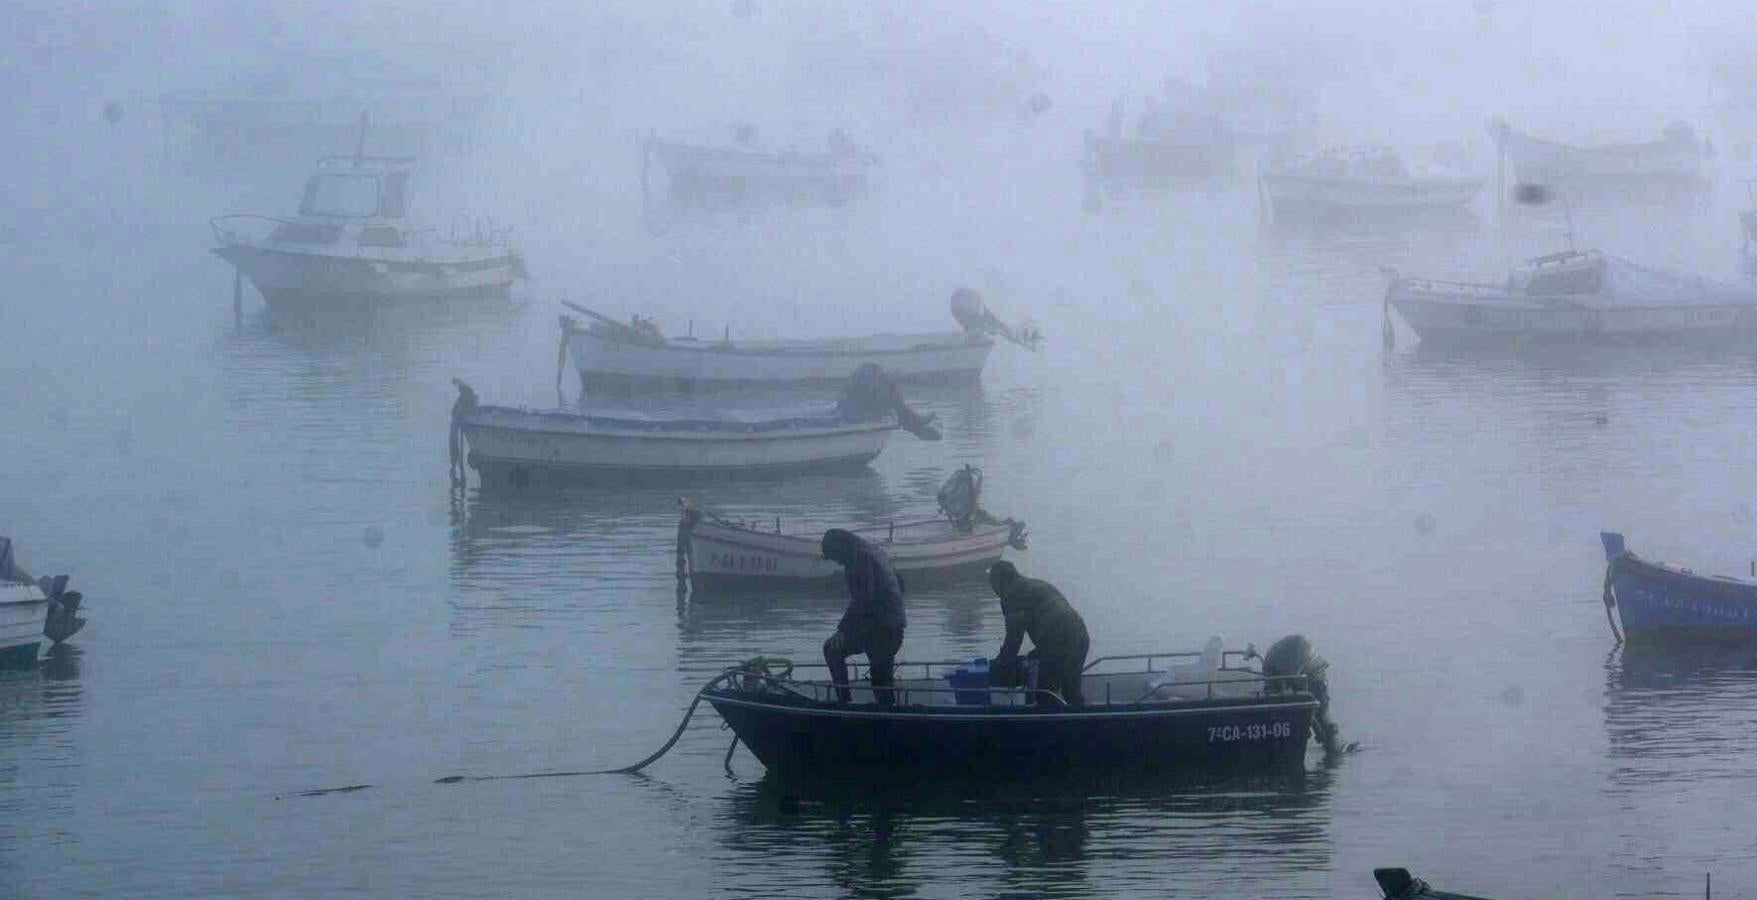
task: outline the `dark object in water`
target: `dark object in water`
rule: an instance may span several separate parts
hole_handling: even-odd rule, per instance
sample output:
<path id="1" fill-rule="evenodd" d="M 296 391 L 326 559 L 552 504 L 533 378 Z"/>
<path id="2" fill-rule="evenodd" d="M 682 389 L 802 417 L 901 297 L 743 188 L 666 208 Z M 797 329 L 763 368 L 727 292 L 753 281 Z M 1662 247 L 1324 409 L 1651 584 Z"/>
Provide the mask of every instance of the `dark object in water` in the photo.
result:
<path id="1" fill-rule="evenodd" d="M 850 421 L 860 421 L 882 417 L 888 414 L 895 415 L 901 428 L 924 440 L 936 441 L 941 439 L 941 432 L 934 423 L 935 414 L 921 415 L 907 405 L 895 383 L 884 369 L 876 364 L 866 363 L 854 371 L 836 408 Z"/>
<path id="2" fill-rule="evenodd" d="M 1516 185 L 1514 191 L 1515 201 L 1523 205 L 1538 206 L 1547 204 L 1550 199 L 1550 192 L 1546 185 L 1522 182 Z"/>
<path id="3" fill-rule="evenodd" d="M 1757 639 L 1757 583 L 1727 576 L 1703 576 L 1683 567 L 1641 559 L 1627 549 L 1622 533 L 1602 532 L 1601 537 L 1607 562 L 1603 594 L 1608 614 L 1614 609 L 1622 624 L 1622 631 L 1629 639 L 1677 637 L 1748 641 Z"/>
<path id="4" fill-rule="evenodd" d="M 1433 900 L 1488 900 L 1486 898 L 1434 890 L 1425 882 L 1410 875 L 1406 868 L 1379 868 L 1373 870 L 1373 875 L 1383 894 L 1384 900 L 1416 900 L 1416 898 L 1433 898 Z"/>

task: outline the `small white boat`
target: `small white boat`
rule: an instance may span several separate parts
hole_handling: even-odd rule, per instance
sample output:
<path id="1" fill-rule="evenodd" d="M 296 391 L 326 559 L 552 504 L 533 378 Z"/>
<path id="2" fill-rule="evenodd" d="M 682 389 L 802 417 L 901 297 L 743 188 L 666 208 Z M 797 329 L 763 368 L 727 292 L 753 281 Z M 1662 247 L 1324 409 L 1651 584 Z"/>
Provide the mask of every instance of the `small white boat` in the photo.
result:
<path id="1" fill-rule="evenodd" d="M 1392 271 L 1386 300 L 1424 341 L 1453 342 L 1512 340 L 1597 340 L 1692 337 L 1714 339 L 1750 339 L 1757 331 L 1757 287 L 1724 283 L 1652 269 L 1594 251 L 1569 251 L 1533 259 L 1513 272 L 1505 284 L 1486 284 L 1400 276 Z"/>
<path id="2" fill-rule="evenodd" d="M 34 663 L 45 636 L 44 632 L 50 604 L 49 599 L 36 584 L 0 580 L 0 668 L 14 668 L 28 666 Z"/>
<path id="3" fill-rule="evenodd" d="M 1264 193 L 1275 211 L 1306 210 L 1409 210 L 1465 207 L 1480 189 L 1485 179 L 1432 167 L 1413 169 L 1397 152 L 1388 147 L 1377 145 L 1334 149 L 1297 158 L 1265 170 L 1259 180 Z"/>
<path id="4" fill-rule="evenodd" d="M 603 385 L 766 386 L 809 383 L 844 383 L 860 366 L 880 364 L 895 381 L 948 383 L 978 380 L 997 336 L 1034 348 L 1040 337 L 1030 325 L 1008 326 L 989 312 L 975 292 L 961 288 L 952 296 L 952 313 L 964 329 L 956 332 L 890 334 L 810 340 L 739 340 L 703 341 L 692 337 L 666 338 L 651 320 L 637 316 L 627 325 L 576 304 L 564 304 L 594 320 L 584 328 L 565 315 L 561 321 L 566 352 L 570 354 L 584 390 Z"/>
<path id="5" fill-rule="evenodd" d="M 657 159 L 665 169 L 674 190 L 685 192 L 730 192 L 776 190 L 814 190 L 836 195 L 849 193 L 861 187 L 877 161 L 871 154 L 863 153 L 837 130 L 830 135 L 825 152 L 790 150 L 767 151 L 742 147 L 705 146 L 668 141 L 652 136 L 647 139 L 643 155 L 643 185 L 646 179 L 646 159 Z"/>
<path id="6" fill-rule="evenodd" d="M 942 516 L 847 529 L 881 546 L 896 570 L 911 586 L 981 574 L 1010 547 L 1023 551 L 1027 543 L 1024 522 L 994 518 L 976 505 L 982 478 L 980 470 L 968 466 L 957 471 L 940 491 Z M 697 589 L 747 584 L 771 586 L 790 584 L 802 586 L 834 581 L 842 575 L 842 567 L 821 555 L 821 529 L 808 534 L 782 533 L 778 518 L 771 532 L 754 523 L 735 522 L 685 503 L 678 533 L 679 578 L 688 578 Z"/>
<path id="7" fill-rule="evenodd" d="M 468 296 L 505 296 L 514 280 L 524 276 L 524 260 L 511 245 L 509 231 L 483 227 L 444 239 L 407 221 L 407 185 L 414 166 L 414 158 L 355 155 L 322 159 L 306 183 L 296 218 L 286 219 L 257 215 L 227 215 L 210 220 L 219 246 L 212 250 L 251 282 L 271 305 L 337 299 L 347 301 Z"/>
<path id="8" fill-rule="evenodd" d="M 459 381 L 459 400 L 453 411 L 454 479 L 461 473 L 456 457 L 466 442 L 469 451 L 463 459 L 485 479 L 523 485 L 540 472 L 579 477 L 598 475 L 675 477 L 750 474 L 864 467 L 882 451 L 894 429 L 902 427 L 929 441 L 940 439 L 931 417 L 920 416 L 904 405 L 893 384 L 880 371 L 857 373 L 841 401 L 817 407 L 762 411 L 715 410 L 701 415 L 667 415 L 629 411 L 542 411 L 476 404 L 474 391 Z"/>
<path id="9" fill-rule="evenodd" d="M 1692 185 L 1705 181 L 1708 150 L 1686 123 L 1675 122 L 1666 128 L 1660 140 L 1592 146 L 1576 146 L 1530 137 L 1497 118 L 1487 126 L 1519 183 L 1546 185 L 1576 185 L 1592 182 L 1653 182 Z"/>

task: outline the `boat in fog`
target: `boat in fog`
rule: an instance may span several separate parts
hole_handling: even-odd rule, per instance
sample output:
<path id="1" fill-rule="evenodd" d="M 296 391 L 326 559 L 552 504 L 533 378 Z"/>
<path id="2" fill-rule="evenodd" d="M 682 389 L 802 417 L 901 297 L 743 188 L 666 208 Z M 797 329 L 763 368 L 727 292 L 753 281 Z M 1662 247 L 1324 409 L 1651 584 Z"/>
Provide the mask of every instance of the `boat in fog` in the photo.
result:
<path id="1" fill-rule="evenodd" d="M 648 136 L 643 149 L 643 189 L 646 185 L 648 161 L 655 159 L 665 168 L 673 194 L 727 195 L 742 196 L 754 194 L 814 195 L 829 199 L 845 198 L 865 186 L 869 172 L 879 162 L 875 156 L 860 149 L 841 129 L 831 131 L 821 152 L 795 149 L 766 150 L 757 148 L 754 132 L 748 125 L 737 128 L 738 146 L 685 143 Z"/>
<path id="2" fill-rule="evenodd" d="M 607 385 L 639 387 L 680 386 L 772 386 L 809 383 L 843 383 L 865 364 L 882 365 L 892 379 L 903 382 L 965 382 L 978 380 L 997 336 L 1033 349 L 1041 338 L 1030 324 L 1008 325 L 989 311 L 975 291 L 960 289 L 952 295 L 951 310 L 963 330 L 931 333 L 880 334 L 857 337 L 793 340 L 700 340 L 691 335 L 667 338 L 652 319 L 636 316 L 626 324 L 574 303 L 564 304 L 593 320 L 585 328 L 566 315 L 561 320 L 564 341 L 584 389 Z"/>
<path id="3" fill-rule="evenodd" d="M 1148 100 L 1131 134 L 1124 131 L 1125 101 L 1120 99 L 1113 105 L 1103 133 L 1085 131 L 1083 168 L 1091 177 L 1123 181 L 1214 177 L 1233 173 L 1236 151 L 1233 133 L 1221 118 L 1207 112 L 1189 100 Z"/>
<path id="4" fill-rule="evenodd" d="M 1489 121 L 1488 130 L 1519 183 L 1557 186 L 1604 183 L 1656 182 L 1692 187 L 1706 181 L 1709 150 L 1686 122 L 1674 122 L 1665 128 L 1658 140 L 1585 146 L 1578 146 L 1532 137 L 1498 118 Z"/>
<path id="5" fill-rule="evenodd" d="M 1336 210 L 1391 211 L 1459 208 L 1468 205 L 1484 183 L 1484 179 L 1434 166 L 1414 168 L 1393 148 L 1379 145 L 1327 149 L 1321 152 L 1300 156 L 1267 167 L 1258 178 L 1264 195 L 1275 213 Z"/>
<path id="6" fill-rule="evenodd" d="M 1723 575 L 1702 575 L 1679 565 L 1642 559 L 1627 548 L 1623 534 L 1603 531 L 1601 538 L 1607 562 L 1604 595 L 1607 611 L 1615 610 L 1622 625 L 1622 633 L 1630 639 L 1676 637 L 1757 640 L 1757 582 Z"/>
<path id="7" fill-rule="evenodd" d="M 408 184 L 416 164 L 413 158 L 358 155 L 325 157 L 306 182 L 295 218 L 247 214 L 224 215 L 210 220 L 218 246 L 212 252 L 234 266 L 240 278 L 248 278 L 270 305 L 333 302 L 353 304 L 407 298 L 506 297 L 513 282 L 526 274 L 523 258 L 510 242 L 510 229 L 497 229 L 484 220 L 440 238 L 432 228 L 418 226 L 408 219 Z"/>
<path id="8" fill-rule="evenodd" d="M 36 662 L 43 640 L 58 644 L 70 638 L 84 627 L 86 619 L 78 615 L 83 598 L 80 592 L 67 590 L 68 575 L 48 576 L 34 579 L 15 562 L 11 538 L 0 536 L 0 668 L 28 667 Z"/>
<path id="9" fill-rule="evenodd" d="M 996 518 L 982 509 L 978 501 L 983 479 L 982 470 L 966 465 L 950 476 L 938 494 L 941 515 L 846 529 L 881 547 L 895 570 L 911 587 L 979 576 L 1009 548 L 1026 549 L 1026 524 L 1018 520 Z M 833 584 L 843 577 L 843 566 L 824 557 L 821 550 L 822 528 L 806 533 L 784 533 L 777 517 L 773 530 L 765 530 L 759 522 L 736 520 L 692 504 L 684 504 L 678 531 L 679 578 L 687 578 L 696 589 L 741 586 L 812 586 Z"/>
<path id="10" fill-rule="evenodd" d="M 1757 286 L 1725 283 L 1650 268 L 1593 250 L 1582 252 L 1570 250 L 1533 259 L 1513 271 L 1503 285 L 1406 276 L 1388 270 L 1387 309 L 1394 308 L 1423 341 L 1456 342 L 1547 340 L 1591 341 L 1688 338 L 1712 340 L 1745 340 L 1757 334 Z"/>
<path id="11" fill-rule="evenodd" d="M 468 448 L 463 460 L 486 481 L 525 485 L 540 475 L 564 477 L 670 477 L 753 475 L 862 467 L 879 455 L 894 430 L 905 429 L 927 441 L 941 439 L 932 417 L 911 411 L 885 373 L 875 366 L 856 372 L 840 400 L 830 404 L 770 410 L 709 408 L 696 413 L 595 409 L 541 411 L 476 403 L 474 390 L 461 382 L 452 420 L 454 478 L 460 472 L 457 454 Z"/>
<path id="12" fill-rule="evenodd" d="M 1068 707 L 1049 690 L 992 685 L 966 661 L 924 663 L 896 662 L 896 679 L 882 699 L 857 669 L 846 700 L 828 677 L 801 678 L 798 671 L 823 671 L 822 665 L 748 667 L 731 671 L 700 693 L 770 772 L 786 777 L 907 771 L 917 778 L 1010 780 L 1075 775 L 1096 776 L 1126 772 L 1166 774 L 1183 770 L 1297 768 L 1303 764 L 1319 701 L 1308 689 L 1305 675 L 1267 676 L 1246 664 L 1253 651 L 1223 651 L 1212 645 L 1208 651 L 1101 657 L 1087 663 L 1081 680 L 1086 702 Z"/>

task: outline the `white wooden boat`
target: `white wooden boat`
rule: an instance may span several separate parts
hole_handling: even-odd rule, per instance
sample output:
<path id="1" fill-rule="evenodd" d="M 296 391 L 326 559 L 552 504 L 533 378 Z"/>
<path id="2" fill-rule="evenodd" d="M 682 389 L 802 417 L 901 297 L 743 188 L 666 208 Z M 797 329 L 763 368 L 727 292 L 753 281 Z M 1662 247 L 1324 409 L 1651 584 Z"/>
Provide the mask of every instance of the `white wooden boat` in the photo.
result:
<path id="1" fill-rule="evenodd" d="M 306 183 L 297 216 L 289 219 L 257 215 L 227 215 L 210 220 L 219 246 L 212 250 L 252 283 L 270 305 L 325 300 L 359 301 L 466 296 L 505 296 L 514 280 L 525 275 L 522 257 L 510 244 L 509 232 L 486 227 L 441 238 L 408 222 L 406 189 L 414 164 L 413 158 L 358 156 L 324 158 Z"/>
<path id="2" fill-rule="evenodd" d="M 465 460 L 486 481 L 529 482 L 539 471 L 564 476 L 669 477 L 753 474 L 862 467 L 876 457 L 899 426 L 927 440 L 940 439 L 931 417 L 920 416 L 905 406 L 881 369 L 874 382 L 857 373 L 843 399 L 834 404 L 784 410 L 711 410 L 698 415 L 659 414 L 616 410 L 542 411 L 476 404 L 473 390 L 459 382 L 460 400 L 453 413 L 454 455 L 460 448 L 454 439 L 460 436 L 469 448 Z"/>
<path id="3" fill-rule="evenodd" d="M 964 329 L 960 331 L 803 340 L 699 340 L 693 337 L 666 338 L 651 320 L 636 316 L 628 325 L 573 303 L 564 304 L 593 319 L 585 328 L 566 315 L 560 319 L 566 352 L 570 354 L 584 390 L 603 385 L 657 386 L 661 385 L 762 386 L 809 383 L 844 383 L 861 366 L 879 364 L 895 381 L 947 383 L 978 380 L 997 335 L 1030 348 L 1041 338 L 1030 325 L 1008 326 L 988 311 L 975 291 L 961 289 L 952 295 L 952 313 Z"/>
<path id="4" fill-rule="evenodd" d="M 897 571 L 912 586 L 980 574 L 1009 548 L 1026 549 L 1026 528 L 1023 522 L 992 517 L 977 505 L 982 476 L 979 470 L 968 466 L 957 471 L 940 491 L 942 515 L 847 529 L 881 546 Z M 841 566 L 821 556 L 822 529 L 806 533 L 784 533 L 777 518 L 773 530 L 764 530 L 763 523 L 733 521 L 687 503 L 683 508 L 678 534 L 679 578 L 687 577 L 697 589 L 748 584 L 810 586 L 834 581 L 842 576 Z"/>
<path id="5" fill-rule="evenodd" d="M 1686 123 L 1675 122 L 1666 128 L 1660 140 L 1591 146 L 1576 146 L 1535 138 L 1517 130 L 1498 118 L 1488 126 L 1517 182 L 1544 185 L 1576 185 L 1595 182 L 1648 182 L 1694 184 L 1705 180 L 1708 150 Z"/>
<path id="6" fill-rule="evenodd" d="M 825 152 L 790 150 L 771 151 L 734 147 L 687 144 L 648 137 L 643 156 L 643 181 L 646 159 L 657 159 L 664 168 L 675 191 L 720 191 L 812 189 L 835 193 L 847 193 L 863 185 L 877 159 L 853 146 L 840 132 L 833 132 Z"/>
<path id="7" fill-rule="evenodd" d="M 1334 149 L 1294 159 L 1270 168 L 1259 177 L 1262 190 L 1275 211 L 1304 210 L 1406 210 L 1456 208 L 1467 205 L 1483 185 L 1485 179 L 1436 168 L 1413 169 L 1392 148 L 1376 145 Z"/>
<path id="8" fill-rule="evenodd" d="M 0 582 L 0 667 L 11 668 L 27 666 L 35 662 L 45 636 L 44 631 L 50 604 L 49 599 L 36 584 L 5 580 Z"/>
<path id="9" fill-rule="evenodd" d="M 1597 340 L 1694 337 L 1712 339 L 1750 340 L 1757 332 L 1757 286 L 1722 283 L 1648 268 L 1594 251 L 1569 251 L 1534 259 L 1514 271 L 1505 284 L 1486 284 L 1400 276 L 1392 271 L 1386 300 L 1424 341 L 1453 342 L 1515 340 Z"/>

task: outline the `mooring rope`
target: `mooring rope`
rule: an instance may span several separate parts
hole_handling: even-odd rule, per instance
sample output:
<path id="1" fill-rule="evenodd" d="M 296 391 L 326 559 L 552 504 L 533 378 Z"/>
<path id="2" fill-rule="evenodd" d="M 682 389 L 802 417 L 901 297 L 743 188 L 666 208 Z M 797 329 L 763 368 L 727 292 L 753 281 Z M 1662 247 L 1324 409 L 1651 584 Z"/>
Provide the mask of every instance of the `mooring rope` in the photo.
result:
<path id="1" fill-rule="evenodd" d="M 1612 565 L 1607 565 L 1606 573 L 1603 590 L 1603 600 L 1608 622 L 1618 645 L 1624 644 L 1624 639 L 1618 627 L 1612 610 L 1617 604 L 1612 579 L 1614 560 Z"/>
<path id="2" fill-rule="evenodd" d="M 548 771 L 505 775 L 452 775 L 434 779 L 433 784 L 451 784 L 505 780 L 522 780 L 638 773 L 665 756 L 681 739 L 698 707 L 709 691 L 734 678 L 743 675 L 764 678 L 787 678 L 793 667 L 790 661 L 782 657 L 757 656 L 727 670 L 709 681 L 698 690 L 670 737 L 653 753 L 631 765 L 605 769 Z M 377 786 L 363 783 L 297 792 L 292 796 L 311 797 L 356 792 Z M 730 760 L 738 744 L 736 735 L 723 760 L 723 766 L 730 772 Z M 772 667 L 780 668 L 780 674 L 773 672 Z"/>

